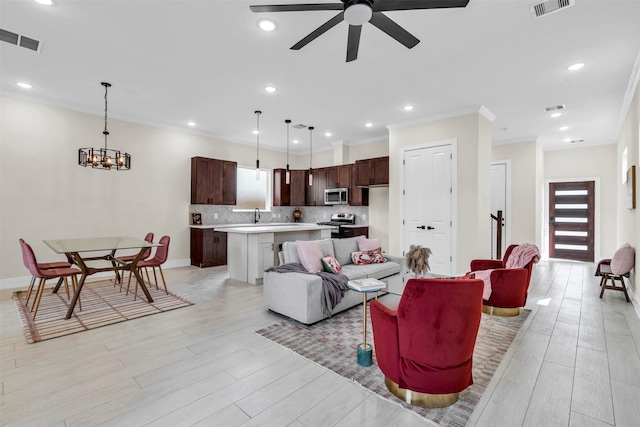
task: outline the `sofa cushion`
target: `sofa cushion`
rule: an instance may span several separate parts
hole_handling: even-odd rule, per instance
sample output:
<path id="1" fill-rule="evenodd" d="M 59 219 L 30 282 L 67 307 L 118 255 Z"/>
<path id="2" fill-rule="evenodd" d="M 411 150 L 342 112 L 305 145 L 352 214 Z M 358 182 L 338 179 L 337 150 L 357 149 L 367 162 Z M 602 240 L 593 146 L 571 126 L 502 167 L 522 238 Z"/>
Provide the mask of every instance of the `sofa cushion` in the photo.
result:
<path id="1" fill-rule="evenodd" d="M 627 273 L 634 267 L 635 259 L 635 253 L 634 248 L 627 243 L 626 243 L 617 250 L 613 256 L 612 260 L 610 265 L 612 273 L 618 275 L 623 275 Z"/>
<path id="2" fill-rule="evenodd" d="M 322 261 L 323 256 L 320 241 L 314 240 L 316 241 L 297 241 L 296 244 L 300 261 L 306 270 L 312 273 L 316 273 L 323 270 Z"/>
<path id="3" fill-rule="evenodd" d="M 357 265 L 368 264 L 381 263 L 385 263 L 386 260 L 381 253 L 381 248 L 377 248 L 373 250 L 367 250 L 359 252 L 353 252 L 351 255 L 352 262 Z"/>
<path id="4" fill-rule="evenodd" d="M 341 270 L 341 266 L 338 262 L 334 256 L 329 255 L 322 258 L 322 263 L 325 271 L 336 274 L 337 273 Z"/>
<path id="5" fill-rule="evenodd" d="M 350 237 L 352 238 L 336 239 L 332 239 L 336 258 L 343 267 L 348 264 L 352 263 L 351 257 L 351 253 L 358 251 L 358 237 Z"/>
<path id="6" fill-rule="evenodd" d="M 361 238 L 357 240 L 358 246 L 358 250 L 361 251 L 365 251 L 374 250 L 378 248 L 381 248 L 381 242 L 379 238 L 371 239 L 363 238 Z"/>
<path id="7" fill-rule="evenodd" d="M 346 276 L 349 280 L 353 280 L 367 277 L 365 270 L 362 267 L 364 266 L 357 266 L 353 264 L 349 264 L 345 265 L 342 265 L 340 273 Z"/>
<path id="8" fill-rule="evenodd" d="M 357 269 L 369 278 L 382 279 L 400 272 L 401 267 L 398 263 L 392 262 L 387 262 L 385 263 L 372 264 L 362 265 L 358 265 Z"/>
<path id="9" fill-rule="evenodd" d="M 298 251 L 297 246 L 295 241 L 288 241 L 282 243 L 282 255 L 281 264 L 302 263 L 298 255 Z M 329 256 L 327 255 L 335 256 L 334 251 L 333 244 L 331 240 L 328 239 L 324 240 L 319 240 L 322 250 L 323 256 Z"/>

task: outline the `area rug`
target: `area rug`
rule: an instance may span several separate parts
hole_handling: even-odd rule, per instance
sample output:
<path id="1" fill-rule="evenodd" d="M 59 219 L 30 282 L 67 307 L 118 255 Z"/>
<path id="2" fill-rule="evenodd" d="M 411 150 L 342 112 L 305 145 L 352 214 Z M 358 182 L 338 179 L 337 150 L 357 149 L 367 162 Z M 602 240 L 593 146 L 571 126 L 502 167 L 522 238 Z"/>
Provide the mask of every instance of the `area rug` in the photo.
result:
<path id="1" fill-rule="evenodd" d="M 366 388 L 391 401 L 395 402 L 437 424 L 451 426 L 465 426 L 480 398 L 509 347 L 531 311 L 522 309 L 518 317 L 504 317 L 492 316 L 483 313 L 473 357 L 473 374 L 474 384 L 459 394 L 459 401 L 449 407 L 436 409 L 427 409 L 406 404 L 388 391 L 384 383 L 384 376 L 376 364 L 374 347 L 374 364 L 370 367 L 359 366 L 356 361 L 356 345 L 362 341 L 362 309 L 360 305 L 313 325 L 308 326 L 293 320 L 285 320 L 255 332 L 266 338 L 289 349 L 314 362 Z M 368 331 L 367 342 L 373 344 L 370 319 L 368 319 Z"/>
<path id="2" fill-rule="evenodd" d="M 69 319 L 64 318 L 69 306 L 69 301 L 63 286 L 56 295 L 49 289 L 45 289 L 37 314 L 35 322 L 29 310 L 25 306 L 26 291 L 13 292 L 13 298 L 24 326 L 24 333 L 28 343 L 33 343 L 125 321 L 193 305 L 191 302 L 171 293 L 167 294 L 162 290 L 156 290 L 155 287 L 147 286 L 154 302 L 149 303 L 141 290 L 138 290 L 138 296 L 135 302 L 132 291 L 127 296 L 125 291 L 120 291 L 118 286 L 114 288 L 113 281 L 107 280 L 85 283 L 80 296 L 82 303 L 82 312 L 76 304 L 73 316 Z M 35 296 L 32 295 L 29 302 L 30 307 Z"/>

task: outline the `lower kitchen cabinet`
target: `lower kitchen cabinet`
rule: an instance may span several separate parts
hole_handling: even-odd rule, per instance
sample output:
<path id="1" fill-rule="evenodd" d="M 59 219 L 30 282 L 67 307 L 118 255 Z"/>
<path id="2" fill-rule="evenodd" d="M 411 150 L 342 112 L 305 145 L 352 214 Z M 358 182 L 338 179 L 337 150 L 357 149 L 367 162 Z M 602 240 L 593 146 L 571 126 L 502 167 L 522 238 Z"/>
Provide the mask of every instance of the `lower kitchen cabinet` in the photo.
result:
<path id="1" fill-rule="evenodd" d="M 227 233 L 213 230 L 215 229 L 201 229 L 191 228 L 191 247 L 190 251 L 191 257 L 191 265 L 199 267 L 207 267 L 225 265 L 227 264 Z"/>

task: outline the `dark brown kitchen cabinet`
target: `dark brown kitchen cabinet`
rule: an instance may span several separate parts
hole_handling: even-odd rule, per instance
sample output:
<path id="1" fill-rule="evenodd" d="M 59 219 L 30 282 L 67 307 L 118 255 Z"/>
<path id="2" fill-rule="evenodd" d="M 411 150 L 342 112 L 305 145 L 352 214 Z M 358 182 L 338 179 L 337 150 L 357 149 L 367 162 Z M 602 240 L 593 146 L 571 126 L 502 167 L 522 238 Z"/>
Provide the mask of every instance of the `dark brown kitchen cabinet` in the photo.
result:
<path id="1" fill-rule="evenodd" d="M 226 265 L 227 261 L 227 233 L 216 231 L 213 229 L 199 229 L 191 228 L 190 254 L 191 258 L 191 265 L 199 267 L 206 267 Z"/>
<path id="2" fill-rule="evenodd" d="M 364 187 L 359 187 L 355 185 L 355 179 L 352 179 L 349 188 L 349 205 L 354 206 L 368 206 L 369 202 L 369 189 Z M 354 163 L 350 165 L 351 172 L 351 176 L 355 178 L 356 171 L 356 167 Z"/>
<path id="3" fill-rule="evenodd" d="M 346 188 L 350 187 L 351 177 L 351 164 L 342 165 L 329 167 L 326 168 L 326 189 L 341 188 Z"/>
<path id="4" fill-rule="evenodd" d="M 286 169 L 274 169 L 273 190 L 273 206 L 305 206 L 305 199 L 308 171 L 304 170 L 290 170 L 290 183 L 286 184 Z"/>
<path id="5" fill-rule="evenodd" d="M 389 157 L 387 156 L 361 160 L 356 161 L 355 185 L 361 187 L 384 186 L 389 186 Z"/>
<path id="6" fill-rule="evenodd" d="M 237 163 L 233 162 L 194 156 L 191 160 L 191 204 L 228 205 L 235 205 L 236 201 Z"/>
<path id="7" fill-rule="evenodd" d="M 349 226 L 347 227 L 343 225 L 340 229 L 340 237 L 343 238 L 360 236 L 364 236 L 368 238 L 368 226 L 359 226 L 355 227 Z"/>
<path id="8" fill-rule="evenodd" d="M 307 181 L 305 203 L 306 206 L 324 206 L 324 191 L 326 188 L 326 168 L 319 168 L 317 169 L 313 169 L 313 184 L 309 186 L 307 178 Z"/>

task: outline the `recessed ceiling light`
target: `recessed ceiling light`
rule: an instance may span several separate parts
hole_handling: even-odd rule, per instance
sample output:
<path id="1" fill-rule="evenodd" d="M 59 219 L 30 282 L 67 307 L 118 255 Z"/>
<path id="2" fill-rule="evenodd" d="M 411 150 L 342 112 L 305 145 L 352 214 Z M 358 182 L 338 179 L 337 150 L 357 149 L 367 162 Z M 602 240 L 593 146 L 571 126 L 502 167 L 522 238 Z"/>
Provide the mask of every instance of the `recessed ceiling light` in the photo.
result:
<path id="1" fill-rule="evenodd" d="M 371 122 L 367 122 L 366 124 L 365 122 L 365 127 L 372 127 L 373 125 L 373 123 Z"/>
<path id="2" fill-rule="evenodd" d="M 561 131 L 565 131 L 569 129 L 569 127 L 567 126 L 563 126 L 558 129 Z"/>
<path id="3" fill-rule="evenodd" d="M 567 70 L 571 71 L 575 71 L 579 70 L 585 66 L 585 63 L 576 63 L 567 67 Z"/>
<path id="4" fill-rule="evenodd" d="M 325 137 L 331 137 L 332 135 L 332 133 L 328 131 L 324 133 Z"/>
<path id="5" fill-rule="evenodd" d="M 405 105 L 403 108 L 403 110 L 408 111 L 410 111 L 414 109 L 414 106 L 412 105 Z"/>
<path id="6" fill-rule="evenodd" d="M 43 5 L 50 6 L 54 4 L 53 0 L 34 0 L 38 3 Z"/>
<path id="7" fill-rule="evenodd" d="M 566 138 L 562 141 L 565 142 L 570 142 L 573 140 L 570 138 Z"/>
<path id="8" fill-rule="evenodd" d="M 269 20 L 259 20 L 258 23 L 259 28 L 263 30 L 263 31 L 270 32 L 275 30 L 276 26 L 274 22 Z"/>
<path id="9" fill-rule="evenodd" d="M 299 140 L 295 139 L 291 141 L 293 142 L 291 143 L 298 144 L 299 142 Z"/>
<path id="10" fill-rule="evenodd" d="M 254 130 L 251 132 L 255 135 L 258 135 L 259 133 L 259 131 L 258 130 Z"/>
<path id="11" fill-rule="evenodd" d="M 187 124 L 188 126 L 192 127 L 196 126 L 196 123 L 193 121 L 188 121 Z"/>
<path id="12" fill-rule="evenodd" d="M 269 93 L 273 93 L 277 91 L 277 88 L 273 86 L 266 86 L 265 85 L 264 90 Z"/>
<path id="13" fill-rule="evenodd" d="M 550 114 L 550 117 L 555 118 L 559 117 L 563 114 L 559 112 L 557 112 L 555 113 Z"/>
<path id="14" fill-rule="evenodd" d="M 17 82 L 16 85 L 24 89 L 31 89 L 32 87 L 32 85 L 28 83 L 24 82 Z"/>

